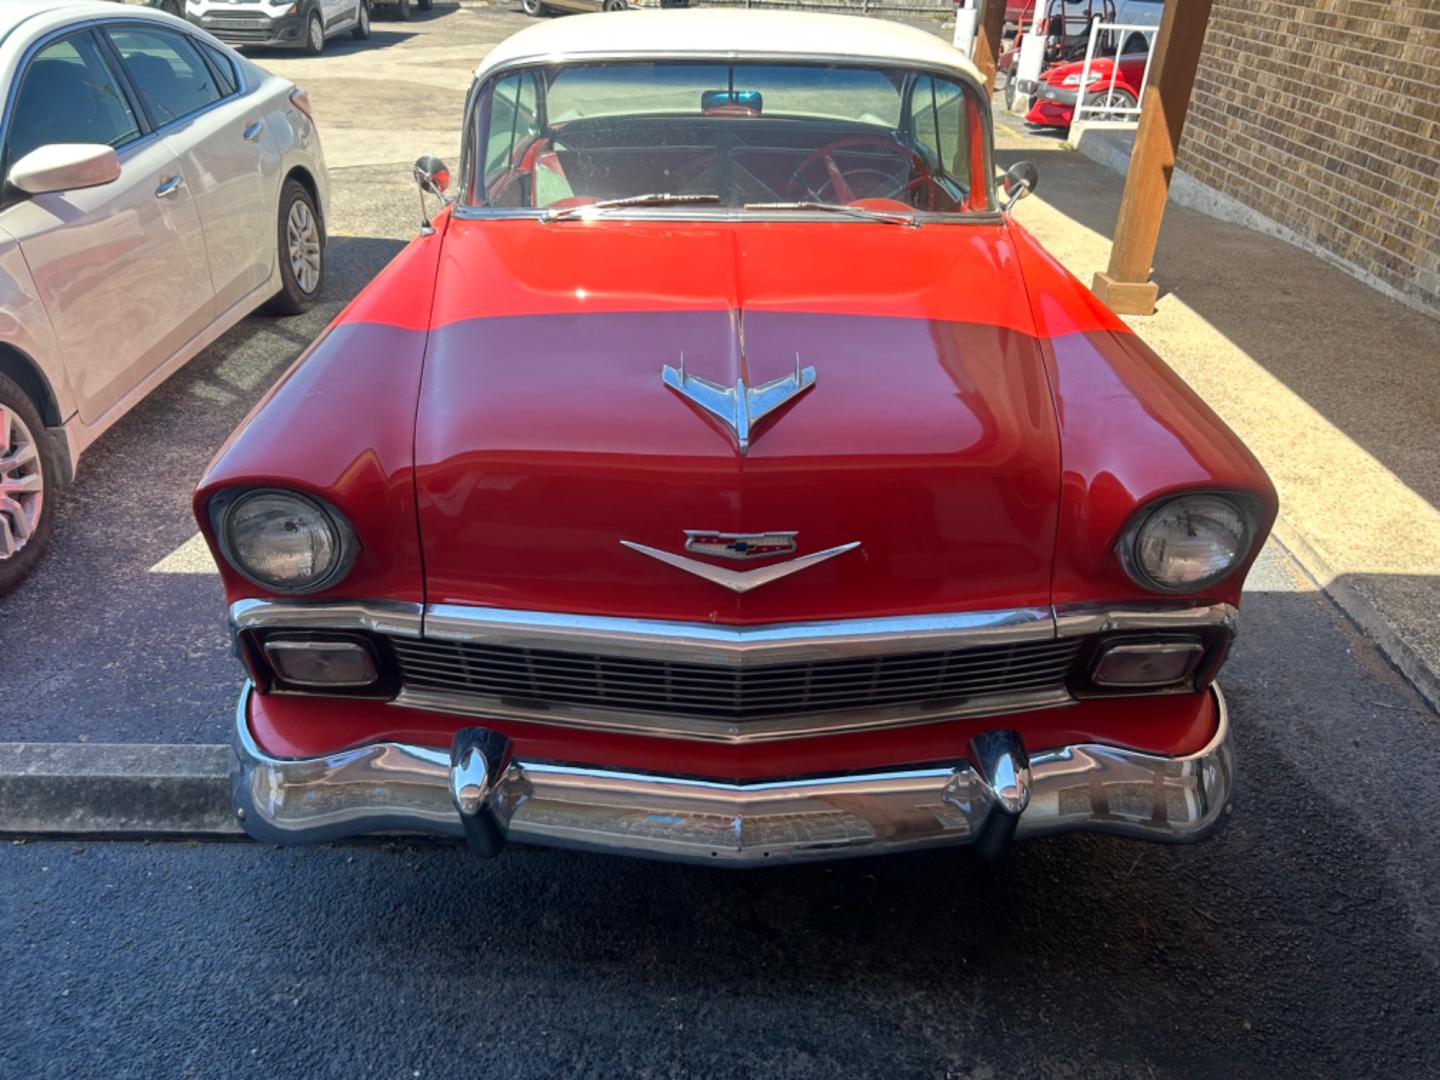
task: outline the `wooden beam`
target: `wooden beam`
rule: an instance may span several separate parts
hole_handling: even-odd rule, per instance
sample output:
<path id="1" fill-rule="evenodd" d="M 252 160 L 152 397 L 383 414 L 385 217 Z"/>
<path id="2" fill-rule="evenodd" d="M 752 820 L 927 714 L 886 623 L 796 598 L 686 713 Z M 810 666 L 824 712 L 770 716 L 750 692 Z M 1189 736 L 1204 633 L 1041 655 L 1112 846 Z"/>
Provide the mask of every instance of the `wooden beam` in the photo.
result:
<path id="1" fill-rule="evenodd" d="M 1004 0 L 984 0 L 974 51 L 974 61 L 985 80 L 987 92 L 993 93 L 995 88 L 999 53 L 1006 5 Z"/>
<path id="2" fill-rule="evenodd" d="M 1151 267 L 1212 4 L 1211 0 L 1167 0 L 1154 46 L 1154 57 L 1143 101 L 1143 109 L 1130 160 L 1107 272 L 1096 274 L 1092 290 L 1115 311 L 1124 314 L 1152 314 L 1159 287 L 1149 280 Z"/>

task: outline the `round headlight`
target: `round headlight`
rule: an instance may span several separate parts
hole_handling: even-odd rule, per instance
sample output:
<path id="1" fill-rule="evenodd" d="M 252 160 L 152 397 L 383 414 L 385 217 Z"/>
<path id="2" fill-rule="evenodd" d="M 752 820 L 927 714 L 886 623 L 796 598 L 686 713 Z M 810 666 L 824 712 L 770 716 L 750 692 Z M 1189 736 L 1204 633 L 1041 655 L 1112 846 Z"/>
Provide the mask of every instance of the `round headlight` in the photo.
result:
<path id="1" fill-rule="evenodd" d="M 262 489 L 242 495 L 225 509 L 221 529 L 224 551 L 235 568 L 260 586 L 280 592 L 310 592 L 332 582 L 346 565 L 350 554 L 346 531 L 331 513 L 315 499 L 292 492 Z"/>
<path id="2" fill-rule="evenodd" d="M 1249 552 L 1252 528 L 1247 514 L 1231 499 L 1215 494 L 1197 494 L 1168 499 L 1149 512 L 1128 537 L 1126 564 L 1140 583 L 1148 588 L 1169 592 L 1192 592 L 1223 580 Z"/>

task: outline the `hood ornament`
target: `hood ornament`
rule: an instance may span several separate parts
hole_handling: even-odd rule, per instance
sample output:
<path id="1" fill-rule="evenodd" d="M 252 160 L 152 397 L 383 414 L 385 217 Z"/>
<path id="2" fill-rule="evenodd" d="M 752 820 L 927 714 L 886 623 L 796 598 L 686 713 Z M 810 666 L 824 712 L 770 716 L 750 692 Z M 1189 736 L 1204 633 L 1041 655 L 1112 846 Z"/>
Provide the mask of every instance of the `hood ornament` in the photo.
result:
<path id="1" fill-rule="evenodd" d="M 678 367 L 662 365 L 662 382 L 681 396 L 717 418 L 733 432 L 742 455 L 747 453 L 754 427 L 765 417 L 815 384 L 816 372 L 813 366 L 801 367 L 798 351 L 794 373 L 750 388 L 741 376 L 731 388 L 687 373 L 682 350 Z"/>
<path id="2" fill-rule="evenodd" d="M 859 547 L 860 541 L 851 542 L 780 563 L 745 571 L 732 570 L 626 540 L 620 540 L 623 546 L 738 593 L 744 593 Z"/>

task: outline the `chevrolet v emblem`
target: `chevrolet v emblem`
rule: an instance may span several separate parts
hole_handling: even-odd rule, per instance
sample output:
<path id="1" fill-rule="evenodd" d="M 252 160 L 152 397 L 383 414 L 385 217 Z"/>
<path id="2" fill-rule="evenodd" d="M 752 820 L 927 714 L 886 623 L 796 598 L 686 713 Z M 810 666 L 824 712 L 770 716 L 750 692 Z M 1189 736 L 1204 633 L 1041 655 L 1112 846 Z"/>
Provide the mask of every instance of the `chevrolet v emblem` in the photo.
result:
<path id="1" fill-rule="evenodd" d="M 739 571 L 717 566 L 626 540 L 620 540 L 623 546 L 700 577 L 737 593 L 744 593 L 859 547 L 860 541 L 851 542 L 784 562 L 746 571 Z"/>
<path id="2" fill-rule="evenodd" d="M 662 382 L 681 396 L 718 419 L 729 428 L 736 438 L 741 455 L 747 453 L 754 427 L 765 417 L 815 384 L 816 374 L 813 366 L 801 367 L 798 351 L 794 373 L 750 388 L 741 377 L 731 388 L 686 373 L 683 352 L 678 367 L 662 365 Z"/>

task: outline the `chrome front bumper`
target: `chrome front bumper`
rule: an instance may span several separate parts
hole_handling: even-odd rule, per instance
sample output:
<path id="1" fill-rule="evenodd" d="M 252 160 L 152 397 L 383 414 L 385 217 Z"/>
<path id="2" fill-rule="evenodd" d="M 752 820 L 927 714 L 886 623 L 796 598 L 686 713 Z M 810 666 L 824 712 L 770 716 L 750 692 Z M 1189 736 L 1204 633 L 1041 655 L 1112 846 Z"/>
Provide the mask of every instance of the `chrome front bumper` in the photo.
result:
<path id="1" fill-rule="evenodd" d="M 1218 828 L 1228 810 L 1234 777 L 1224 696 L 1214 687 L 1218 724 L 1210 743 L 1194 755 L 1174 759 L 1089 743 L 1028 756 L 1016 732 L 999 729 L 978 737 L 951 762 L 922 768 L 754 783 L 728 783 L 515 759 L 505 737 L 478 727 L 460 731 L 450 752 L 385 741 L 313 759 L 272 759 L 257 746 L 248 726 L 248 684 L 237 707 L 232 785 L 235 810 L 249 836 L 264 842 L 290 844 L 326 842 L 367 834 L 425 833 L 465 838 L 481 854 L 494 855 L 509 841 L 692 862 L 748 866 L 848 857 L 971 843 L 996 854 L 1013 839 L 1084 830 L 1177 844 L 1205 839 Z"/>

